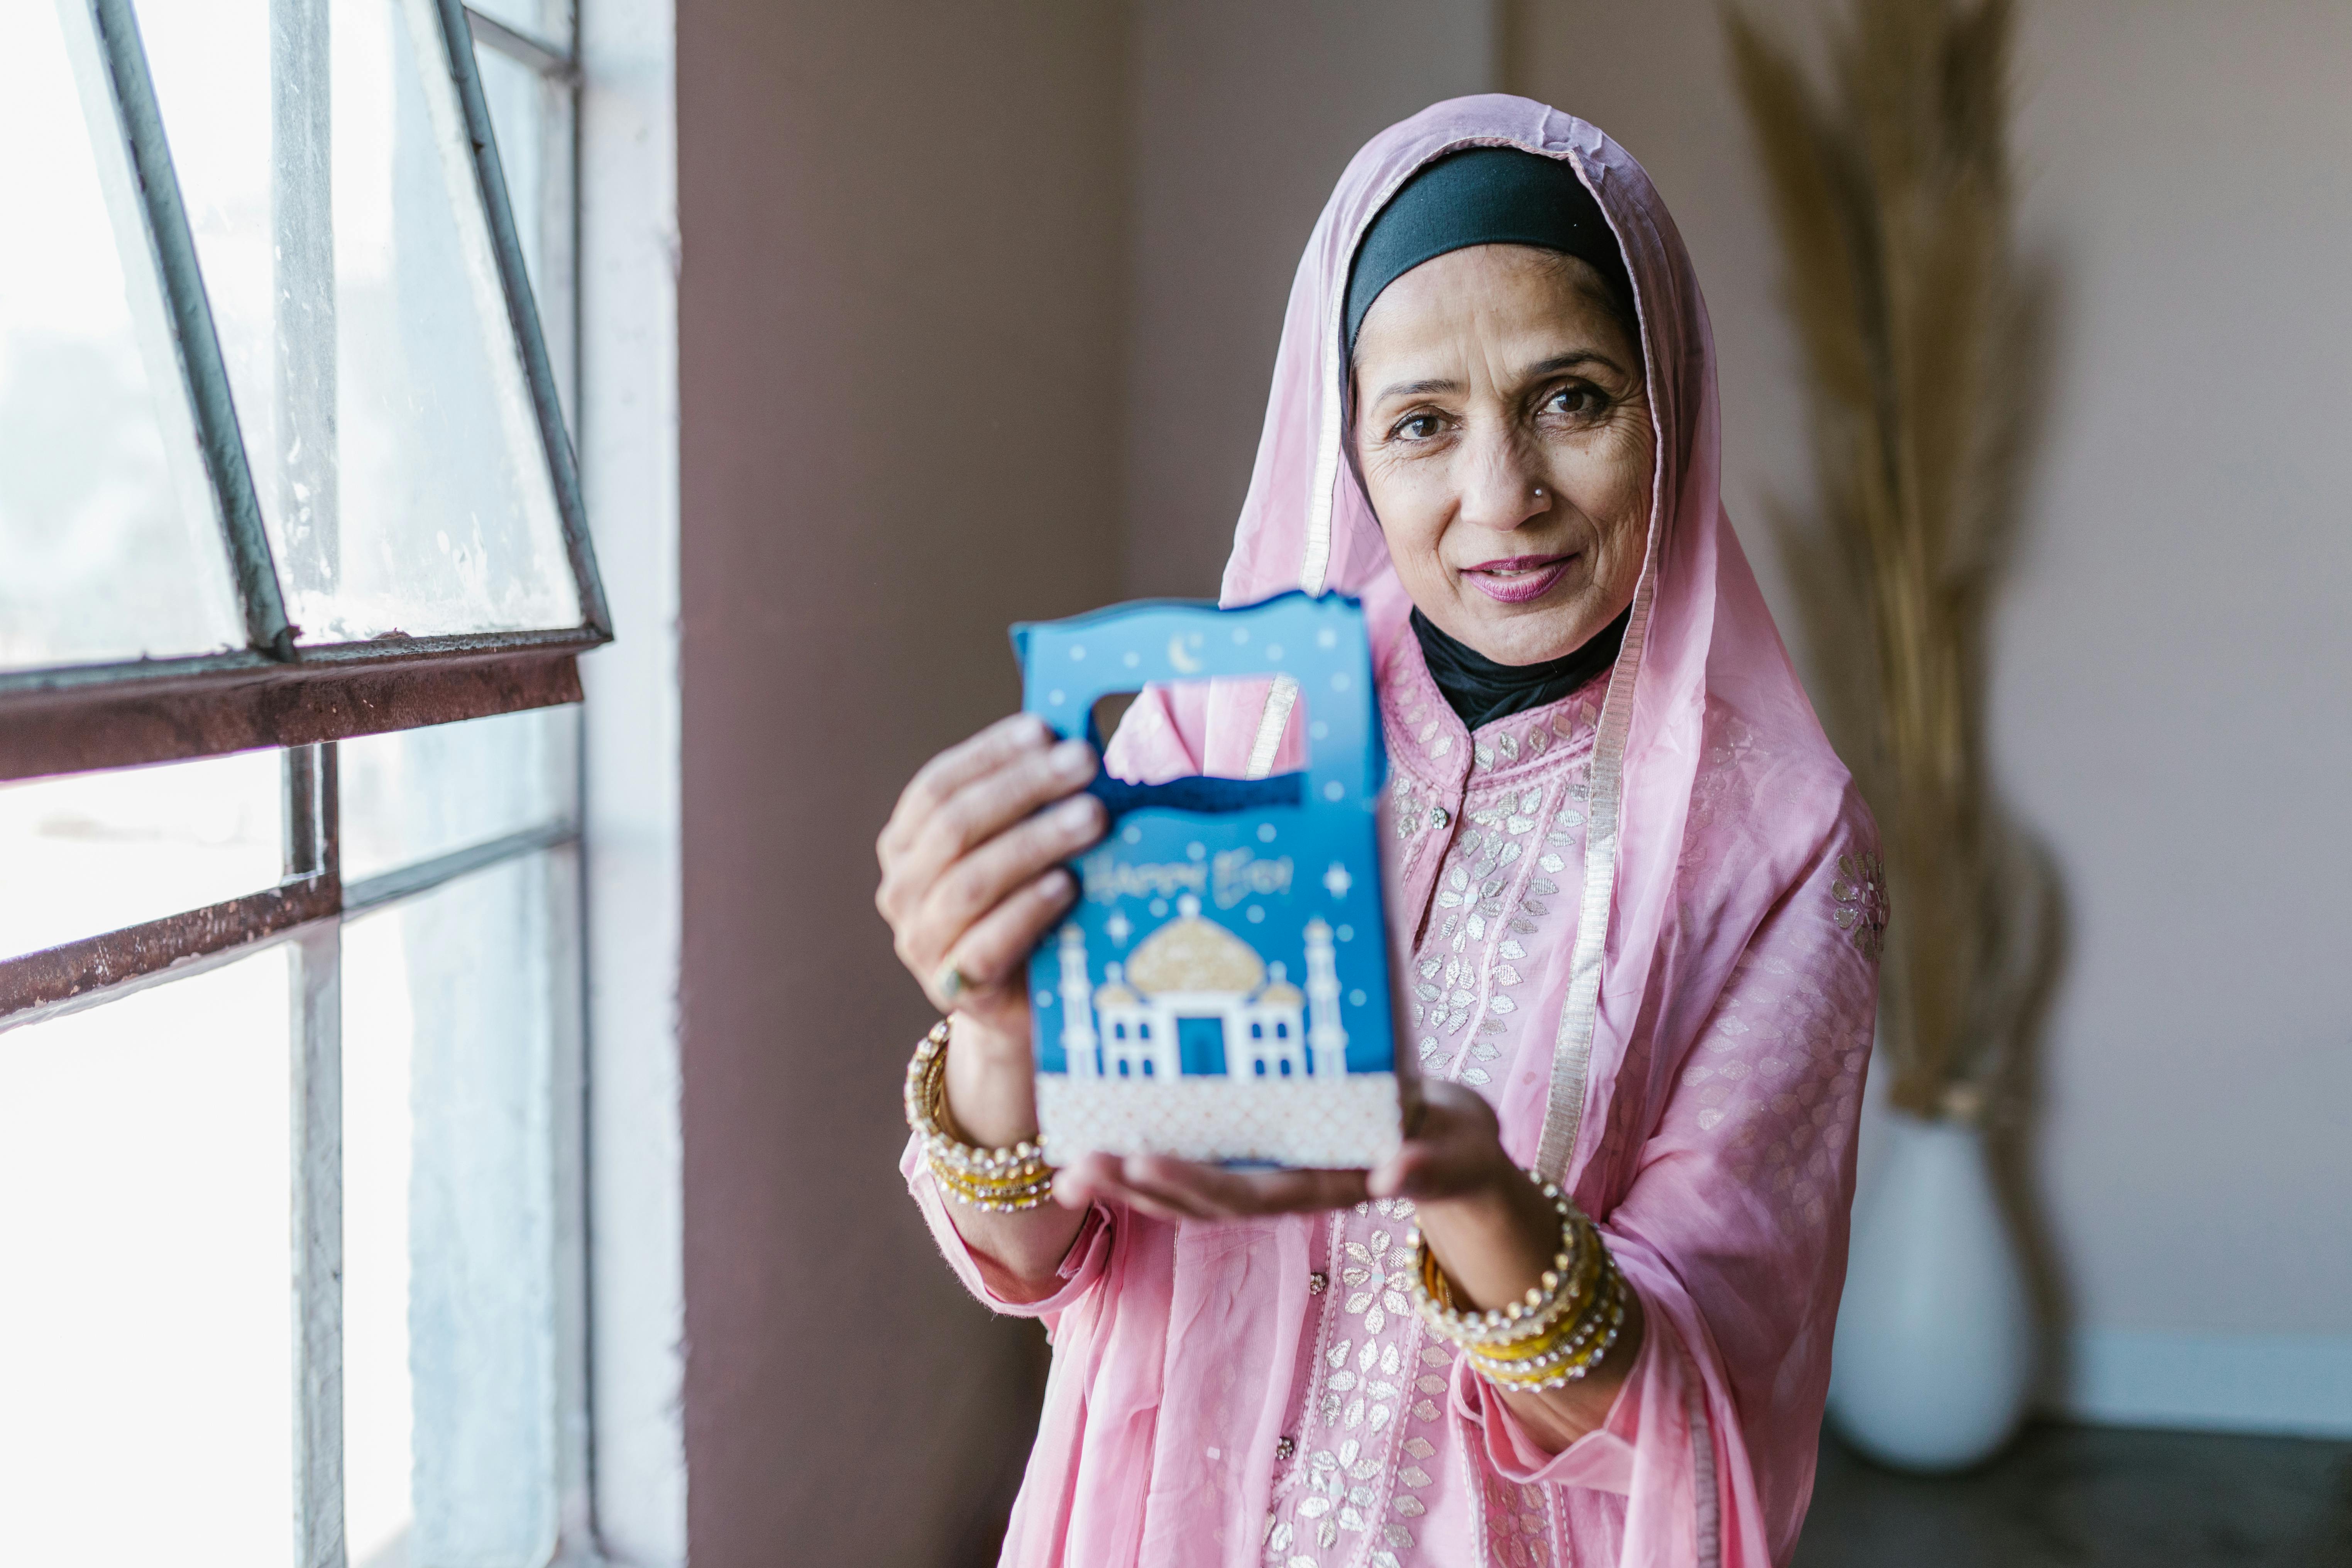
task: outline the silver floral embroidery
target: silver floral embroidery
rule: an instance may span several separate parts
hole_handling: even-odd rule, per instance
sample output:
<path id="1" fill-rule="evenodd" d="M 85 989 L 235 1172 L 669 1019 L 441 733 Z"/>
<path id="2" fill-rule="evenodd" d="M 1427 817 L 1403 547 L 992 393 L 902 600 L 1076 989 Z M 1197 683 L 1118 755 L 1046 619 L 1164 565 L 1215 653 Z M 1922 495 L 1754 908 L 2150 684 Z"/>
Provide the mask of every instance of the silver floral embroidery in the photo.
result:
<path id="1" fill-rule="evenodd" d="M 1518 784 L 1465 811 L 1465 828 L 1450 848 L 1433 892 L 1434 912 L 1442 914 L 1419 962 L 1414 1021 L 1424 1028 L 1418 1047 L 1428 1070 L 1475 1087 L 1494 1081 L 1487 1067 L 1500 1053 L 1477 1037 L 1504 1032 L 1503 1019 L 1519 1010 L 1526 998 L 1511 994 L 1529 982 L 1528 948 L 1520 939 L 1537 931 L 1561 889 L 1556 876 L 1573 875 L 1573 865 L 1558 848 L 1576 843 L 1572 829 L 1584 822 L 1580 810 L 1551 795 L 1582 798 L 1581 770 L 1571 769 L 1562 784 Z"/>
<path id="2" fill-rule="evenodd" d="M 1423 942 L 1405 977 L 1415 1047 L 1428 1072 L 1475 1086 L 1493 1082 L 1515 1015 L 1533 1004 L 1526 990 L 1545 973 L 1543 925 L 1554 918 L 1562 884 L 1575 880 L 1587 788 L 1582 769 L 1560 751 L 1589 736 L 1594 714 L 1581 700 L 1510 731 L 1490 731 L 1474 740 L 1470 798 L 1462 800 L 1449 835 L 1419 829 L 1456 798 L 1448 785 L 1391 781 L 1400 806 L 1410 795 L 1414 821 L 1403 863 L 1425 852 L 1438 856 Z M 1336 1288 L 1326 1296 L 1296 1466 L 1279 1483 L 1265 1536 L 1268 1568 L 1402 1568 L 1445 1463 L 1440 1455 L 1453 1366 L 1450 1348 L 1427 1340 L 1410 1306 L 1401 1223 L 1410 1205 L 1368 1204 L 1332 1231 Z M 1481 1511 L 1512 1562 L 1549 1561 L 1546 1505 L 1540 1492 Z M 1442 759 L 1453 745 L 1443 718 L 1413 709 L 1391 709 L 1391 745 L 1398 753 Z M 1541 763 L 1545 778 L 1513 779 Z"/>
<path id="3" fill-rule="evenodd" d="M 1884 931 L 1888 921 L 1889 907 L 1883 860 L 1877 853 L 1841 854 L 1837 862 L 1839 876 L 1832 880 L 1831 894 L 1836 906 L 1832 917 L 1835 924 L 1850 935 L 1857 949 L 1874 963 L 1881 956 Z"/>
<path id="4" fill-rule="evenodd" d="M 1307 1392 L 1309 1435 L 1299 1446 L 1315 1447 L 1297 1469 L 1277 1483 L 1264 1542 L 1269 1568 L 1327 1568 L 1341 1561 L 1377 1564 L 1396 1548 L 1381 1515 L 1399 1465 L 1397 1443 L 1420 1327 L 1402 1288 L 1406 1251 L 1398 1240 L 1414 1210 L 1408 1200 L 1381 1198 L 1333 1217 L 1333 1252 L 1346 1261 L 1318 1333 L 1315 1381 Z"/>
<path id="5" fill-rule="evenodd" d="M 1389 1266 L 1402 1264 L 1402 1256 L 1390 1258 L 1391 1237 L 1386 1231 L 1375 1231 L 1368 1243 L 1348 1242 L 1345 1251 L 1354 1265 L 1342 1270 L 1342 1280 L 1352 1289 L 1345 1306 L 1348 1312 L 1363 1314 L 1365 1332 L 1379 1334 L 1388 1313 L 1407 1313 L 1412 1308 L 1398 1286 L 1403 1284 L 1402 1274 L 1392 1277 L 1386 1271 Z"/>
<path id="6" fill-rule="evenodd" d="M 1487 1515 L 1488 1554 L 1491 1561 L 1513 1568 L 1539 1568 L 1551 1560 L 1548 1502 L 1541 1488 L 1518 1486 L 1488 1473 L 1483 1477 Z"/>

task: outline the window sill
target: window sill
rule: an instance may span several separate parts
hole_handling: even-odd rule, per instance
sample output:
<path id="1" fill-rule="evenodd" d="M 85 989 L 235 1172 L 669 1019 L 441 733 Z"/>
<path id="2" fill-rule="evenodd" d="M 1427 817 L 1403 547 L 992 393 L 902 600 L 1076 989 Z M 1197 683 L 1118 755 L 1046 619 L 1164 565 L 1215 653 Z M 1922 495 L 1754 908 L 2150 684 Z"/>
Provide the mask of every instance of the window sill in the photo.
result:
<path id="1" fill-rule="evenodd" d="M 247 651 L 200 658 L 0 676 L 0 781 L 156 763 L 266 747 L 296 746 L 580 700 L 577 656 L 610 639 L 603 632 L 584 627 L 556 632 L 379 641 L 303 650 L 290 662 Z"/>

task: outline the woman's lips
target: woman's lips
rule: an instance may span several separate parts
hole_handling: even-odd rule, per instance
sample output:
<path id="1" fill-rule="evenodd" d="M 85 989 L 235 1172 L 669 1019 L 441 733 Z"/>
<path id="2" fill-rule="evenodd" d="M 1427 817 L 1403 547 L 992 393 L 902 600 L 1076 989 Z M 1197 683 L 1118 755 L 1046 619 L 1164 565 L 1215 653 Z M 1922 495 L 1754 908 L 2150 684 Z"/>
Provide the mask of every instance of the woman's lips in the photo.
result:
<path id="1" fill-rule="evenodd" d="M 1526 556 L 1492 561 L 1464 570 L 1463 575 L 1473 586 L 1499 603 L 1517 604 L 1538 599 L 1560 580 L 1575 556 Z"/>

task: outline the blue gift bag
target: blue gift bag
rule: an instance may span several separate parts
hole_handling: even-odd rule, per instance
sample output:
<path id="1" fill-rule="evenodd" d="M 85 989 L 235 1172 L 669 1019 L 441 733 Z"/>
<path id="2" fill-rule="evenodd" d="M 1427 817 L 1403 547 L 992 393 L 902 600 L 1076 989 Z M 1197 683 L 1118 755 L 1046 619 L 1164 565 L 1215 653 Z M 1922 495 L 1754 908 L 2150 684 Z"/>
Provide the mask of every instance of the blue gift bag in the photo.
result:
<path id="1" fill-rule="evenodd" d="M 1083 888 L 1077 906 L 1030 960 L 1039 1115 L 1049 1154 L 1058 1164 L 1089 1150 L 1288 1166 L 1360 1168 L 1384 1160 L 1400 1142 L 1400 1085 L 1394 1050 L 1377 832 L 1384 765 L 1365 621 L 1353 599 L 1292 593 L 1241 610 L 1185 602 L 1142 602 L 1013 630 L 1024 671 L 1024 706 L 1066 737 L 1094 735 L 1092 715 L 1100 698 L 1165 683 L 1239 679 L 1267 685 L 1267 755 L 1294 708 L 1306 709 L 1307 767 L 1259 779 L 1186 778 L 1151 786 L 1096 780 L 1112 821 L 1108 839 L 1073 866 Z"/>

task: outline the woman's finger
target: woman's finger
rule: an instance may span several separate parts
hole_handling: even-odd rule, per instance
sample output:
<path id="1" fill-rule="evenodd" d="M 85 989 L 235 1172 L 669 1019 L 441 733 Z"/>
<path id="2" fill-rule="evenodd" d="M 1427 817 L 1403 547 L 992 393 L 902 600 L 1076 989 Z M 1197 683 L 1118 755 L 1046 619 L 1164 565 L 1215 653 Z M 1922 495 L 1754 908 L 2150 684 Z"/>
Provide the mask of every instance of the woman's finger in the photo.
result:
<path id="1" fill-rule="evenodd" d="M 903 790 L 877 847 L 883 857 L 902 849 L 923 822 L 963 785 L 1023 756 L 1045 752 L 1055 737 L 1050 726 L 1035 715 L 1024 713 L 1005 717 L 930 759 Z"/>
<path id="2" fill-rule="evenodd" d="M 1136 1186 L 1126 1181 L 1122 1162 L 1116 1157 L 1097 1152 L 1086 1155 L 1058 1172 L 1055 1188 L 1057 1200 L 1071 1207 L 1096 1201 L 1126 1205 L 1153 1217 L 1174 1223 L 1213 1216 L 1179 1204 L 1149 1188 Z"/>
<path id="3" fill-rule="evenodd" d="M 1327 1210 L 1365 1201 L 1364 1172 L 1341 1170 L 1240 1171 L 1162 1156 L 1134 1156 L 1123 1162 L 1120 1175 L 1129 1188 L 1150 1194 L 1161 1202 L 1202 1216 L 1234 1217 Z"/>
<path id="4" fill-rule="evenodd" d="M 1068 741 L 1042 752 L 1018 757 L 962 784 L 918 825 L 904 847 L 893 854 L 885 879 L 917 890 L 916 902 L 952 863 L 1045 805 L 1082 789 L 1097 770 L 1094 750 L 1082 741 Z"/>
<path id="5" fill-rule="evenodd" d="M 1405 1140 L 1396 1154 L 1370 1173 L 1369 1190 L 1378 1195 L 1429 1199 L 1459 1196 L 1492 1181 L 1496 1165 L 1509 1163 L 1501 1149 L 1497 1123 L 1491 1107 L 1476 1093 L 1451 1083 L 1433 1082 L 1423 1086 L 1423 1110 L 1412 1137 Z"/>
<path id="6" fill-rule="evenodd" d="M 1055 866 L 1013 890 L 975 923 L 969 926 L 946 952 L 968 984 L 984 987 L 1021 983 L 1029 954 L 1070 906 L 1078 893 L 1076 880 L 1067 870 Z"/>
<path id="7" fill-rule="evenodd" d="M 906 922 L 941 951 L 963 953 L 967 933 L 1015 892 L 1062 861 L 1068 860 L 1100 839 L 1108 823 L 1101 802 L 1092 795 L 1081 795 L 1064 801 L 999 833 L 944 868 Z"/>

